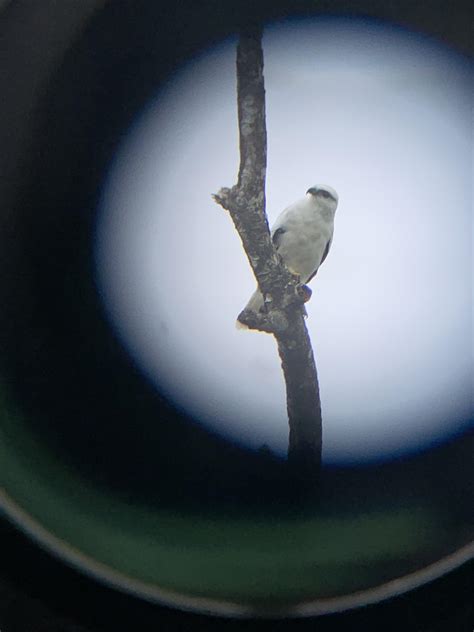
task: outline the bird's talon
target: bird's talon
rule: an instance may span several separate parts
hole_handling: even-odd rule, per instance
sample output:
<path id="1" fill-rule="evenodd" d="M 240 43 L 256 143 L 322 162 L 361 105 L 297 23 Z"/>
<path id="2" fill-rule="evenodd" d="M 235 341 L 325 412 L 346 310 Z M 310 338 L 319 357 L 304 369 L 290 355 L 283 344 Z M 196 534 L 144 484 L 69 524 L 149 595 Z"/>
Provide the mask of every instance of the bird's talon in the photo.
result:
<path id="1" fill-rule="evenodd" d="M 303 284 L 298 286 L 297 290 L 298 294 L 302 300 L 303 304 L 309 301 L 312 295 L 312 290 L 306 285 Z"/>

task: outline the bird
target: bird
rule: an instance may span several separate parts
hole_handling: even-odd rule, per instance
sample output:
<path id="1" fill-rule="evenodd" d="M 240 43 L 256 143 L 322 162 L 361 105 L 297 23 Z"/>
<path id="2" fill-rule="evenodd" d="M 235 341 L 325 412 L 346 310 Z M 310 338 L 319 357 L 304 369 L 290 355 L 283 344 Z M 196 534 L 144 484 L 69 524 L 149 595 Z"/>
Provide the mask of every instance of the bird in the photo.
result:
<path id="1" fill-rule="evenodd" d="M 338 195 L 332 187 L 322 184 L 317 184 L 308 189 L 305 196 L 283 210 L 277 218 L 271 230 L 271 236 L 274 247 L 290 271 L 299 277 L 301 283 L 306 284 L 314 278 L 320 266 L 328 255 L 333 239 L 335 213 L 338 203 Z M 256 312 L 262 311 L 264 304 L 263 296 L 258 287 L 244 309 Z M 236 325 L 238 329 L 248 329 L 246 325 L 238 319 Z"/>

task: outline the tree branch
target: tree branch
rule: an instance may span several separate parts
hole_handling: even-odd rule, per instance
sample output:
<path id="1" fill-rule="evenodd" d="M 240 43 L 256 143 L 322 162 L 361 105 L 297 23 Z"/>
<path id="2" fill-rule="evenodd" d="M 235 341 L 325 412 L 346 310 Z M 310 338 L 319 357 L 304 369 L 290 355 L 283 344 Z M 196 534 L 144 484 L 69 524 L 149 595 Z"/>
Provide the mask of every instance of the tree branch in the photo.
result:
<path id="1" fill-rule="evenodd" d="M 266 147 L 265 98 L 263 71 L 262 29 L 256 26 L 241 32 L 237 53 L 237 90 L 240 148 L 240 165 L 237 184 L 231 188 L 223 188 L 214 197 L 215 201 L 228 211 L 240 236 L 247 256 L 265 300 L 266 313 L 242 312 L 238 319 L 251 328 L 273 334 L 276 338 L 286 385 L 287 405 L 290 431 L 289 436 L 288 460 L 293 472 L 306 481 L 314 480 L 320 470 L 322 437 L 321 409 L 316 368 L 311 344 L 304 320 L 306 314 L 303 303 L 308 298 L 298 280 L 283 264 L 272 243 L 265 208 Z"/>

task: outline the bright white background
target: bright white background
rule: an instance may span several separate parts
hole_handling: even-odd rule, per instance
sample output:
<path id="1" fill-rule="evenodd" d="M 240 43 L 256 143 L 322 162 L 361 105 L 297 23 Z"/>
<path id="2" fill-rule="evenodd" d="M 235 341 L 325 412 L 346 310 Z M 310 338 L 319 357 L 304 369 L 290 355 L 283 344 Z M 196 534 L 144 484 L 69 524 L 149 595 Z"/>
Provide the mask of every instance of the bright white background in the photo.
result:
<path id="1" fill-rule="evenodd" d="M 268 146 L 267 209 L 270 221 L 315 183 L 326 183 L 337 189 L 339 200 L 332 251 L 313 282 L 308 322 L 319 374 L 324 426 L 324 460 L 350 462 L 380 459 L 419 449 L 457 432 L 472 417 L 473 363 L 472 320 L 472 71 L 466 60 L 426 37 L 374 23 L 323 20 L 269 26 L 264 37 Z M 238 236 L 226 212 L 214 203 L 210 194 L 235 183 L 239 161 L 235 85 L 235 41 L 229 41 L 188 63 L 160 93 L 125 139 L 104 191 L 102 213 L 97 229 L 97 278 L 110 318 L 129 351 L 158 388 L 220 434 L 255 448 L 266 442 L 275 452 L 285 453 L 288 435 L 284 385 L 275 343 L 269 335 L 237 331 L 234 320 L 256 285 Z"/>

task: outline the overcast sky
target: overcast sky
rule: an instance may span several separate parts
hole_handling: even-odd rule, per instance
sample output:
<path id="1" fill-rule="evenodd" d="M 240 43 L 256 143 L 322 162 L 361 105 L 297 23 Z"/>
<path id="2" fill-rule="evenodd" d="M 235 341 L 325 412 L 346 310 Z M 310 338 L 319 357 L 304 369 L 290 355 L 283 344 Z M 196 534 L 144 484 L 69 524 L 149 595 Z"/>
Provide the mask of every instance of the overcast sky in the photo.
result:
<path id="1" fill-rule="evenodd" d="M 323 412 L 324 460 L 346 462 L 377 459 L 425 447 L 458 431 L 472 415 L 473 367 L 472 310 L 472 145 L 472 69 L 465 60 L 429 38 L 371 23 L 322 20 L 267 27 L 264 42 L 268 145 L 267 212 L 271 223 L 282 209 L 299 198 L 315 183 L 327 183 L 339 192 L 333 248 L 312 284 L 308 323 L 318 368 Z M 216 431 L 254 448 L 266 443 L 277 452 L 286 453 L 288 433 L 284 384 L 274 339 L 268 335 L 235 330 L 235 319 L 256 285 L 237 234 L 228 215 L 210 198 L 220 187 L 235 184 L 239 160 L 235 81 L 235 41 L 228 41 L 187 64 L 157 96 L 126 138 L 105 186 L 97 243 L 98 280 L 111 318 L 125 346 L 157 387 Z"/>

